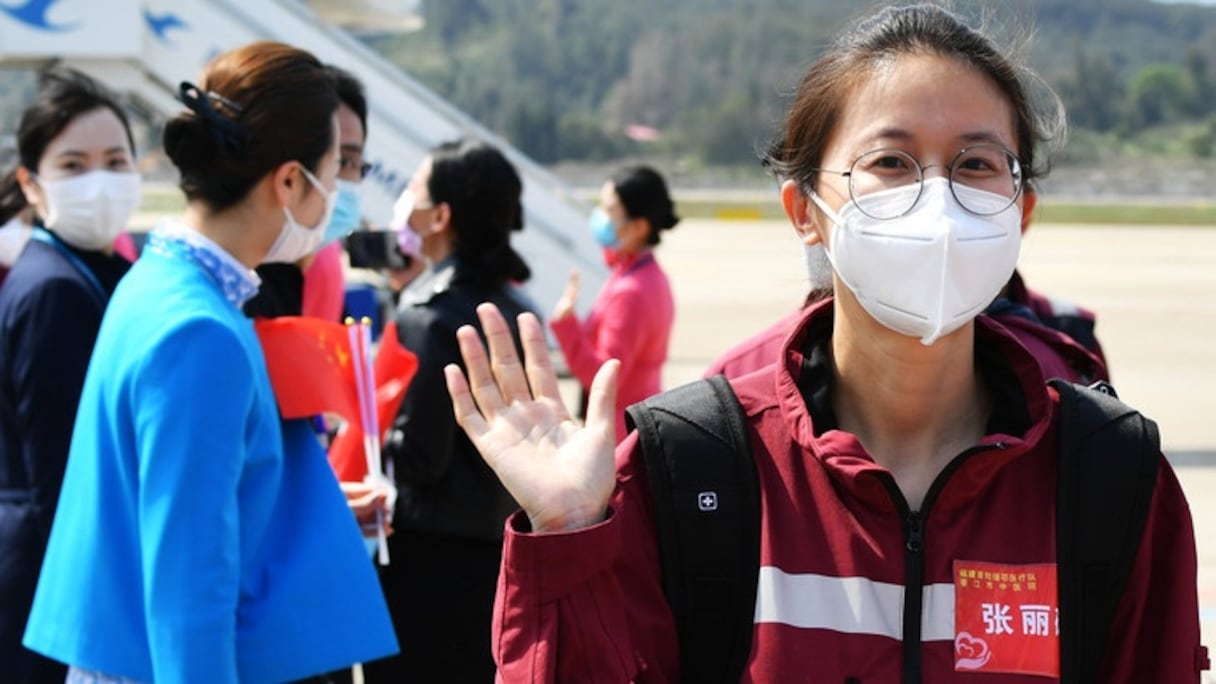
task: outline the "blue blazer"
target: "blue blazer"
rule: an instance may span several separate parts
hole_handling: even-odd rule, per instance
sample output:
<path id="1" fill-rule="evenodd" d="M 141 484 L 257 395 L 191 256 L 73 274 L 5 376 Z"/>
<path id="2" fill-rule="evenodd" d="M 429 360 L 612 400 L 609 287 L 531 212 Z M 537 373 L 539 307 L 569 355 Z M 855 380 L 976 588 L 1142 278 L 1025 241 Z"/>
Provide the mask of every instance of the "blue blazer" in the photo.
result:
<path id="1" fill-rule="evenodd" d="M 224 291 L 219 277 L 179 242 L 150 246 L 118 288 L 106 313 L 83 391 L 62 494 L 25 637 L 25 646 L 78 667 L 146 682 L 272 682 L 293 680 L 393 654 L 397 646 L 384 601 L 356 524 L 317 441 L 305 421 L 280 422 L 261 350 L 250 322 Z"/>
<path id="2" fill-rule="evenodd" d="M 22 648 L 21 641 L 60 491 L 77 404 L 106 302 L 129 265 L 122 257 L 75 250 L 43 233 L 52 243 L 30 240 L 0 289 L 0 661 L 4 675 L 19 681 L 38 681 L 63 674 L 62 668 Z"/>

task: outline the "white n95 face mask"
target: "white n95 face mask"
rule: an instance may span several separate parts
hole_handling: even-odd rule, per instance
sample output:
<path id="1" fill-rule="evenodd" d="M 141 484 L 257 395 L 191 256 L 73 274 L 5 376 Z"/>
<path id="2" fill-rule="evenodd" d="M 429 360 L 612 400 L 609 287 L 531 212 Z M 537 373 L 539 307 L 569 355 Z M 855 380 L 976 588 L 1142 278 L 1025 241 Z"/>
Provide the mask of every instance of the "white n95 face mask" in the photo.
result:
<path id="1" fill-rule="evenodd" d="M 311 227 L 306 227 L 297 222 L 288 207 L 284 206 L 285 220 L 279 236 L 261 263 L 293 263 L 319 250 L 325 241 L 326 233 L 325 229 L 329 224 L 337 201 L 337 192 L 328 191 L 309 170 L 301 165 L 301 170 L 306 178 L 322 196 L 325 202 L 325 209 L 319 221 Z"/>
<path id="2" fill-rule="evenodd" d="M 926 346 L 961 327 L 985 310 L 1012 276 L 1020 249 L 1021 210 L 1015 203 L 991 216 L 974 215 L 962 208 L 952 195 L 948 179 L 937 177 L 924 181 L 922 195 L 912 211 L 893 220 L 876 220 L 859 210 L 858 202 L 877 214 L 876 208 L 887 202 L 905 206 L 918 191 L 916 184 L 869 194 L 835 212 L 813 192 L 808 195 L 834 223 L 827 254 L 840 278 L 874 320 L 895 331 L 919 339 Z M 954 190 L 973 207 L 991 207 L 995 212 L 1009 204 L 1009 198 L 955 183 Z"/>
<path id="3" fill-rule="evenodd" d="M 822 243 L 811 245 L 803 243 L 802 246 L 808 279 L 808 291 L 831 291 L 833 287 L 833 269 Z"/>
<path id="4" fill-rule="evenodd" d="M 98 251 L 110 246 L 118 235 L 124 230 L 139 204 L 141 195 L 141 176 L 137 173 L 96 170 L 79 175 L 58 179 L 35 178 L 43 190 L 47 205 L 46 227 L 66 243 L 79 249 L 90 251 Z"/>

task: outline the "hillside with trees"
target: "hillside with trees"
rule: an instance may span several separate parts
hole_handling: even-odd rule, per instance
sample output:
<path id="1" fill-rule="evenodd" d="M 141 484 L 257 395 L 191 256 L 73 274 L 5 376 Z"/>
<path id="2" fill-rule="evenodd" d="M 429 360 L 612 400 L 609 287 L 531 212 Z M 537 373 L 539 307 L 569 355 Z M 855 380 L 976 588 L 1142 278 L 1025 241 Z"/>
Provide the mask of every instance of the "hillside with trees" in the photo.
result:
<path id="1" fill-rule="evenodd" d="M 677 158 L 702 166 L 755 165 L 755 150 L 767 140 L 801 73 L 859 8 L 854 0 L 616 0 L 610 3 L 569 0 L 423 0 L 421 29 L 404 34 L 364 36 L 369 45 L 541 162 L 598 161 L 641 155 Z M 1216 7 L 1131 0 L 1027 0 L 983 3 L 958 1 L 955 9 L 988 25 L 1007 44 L 1018 47 L 1068 106 L 1072 138 L 1061 162 L 1084 164 L 1113 154 L 1208 161 L 1216 156 Z"/>

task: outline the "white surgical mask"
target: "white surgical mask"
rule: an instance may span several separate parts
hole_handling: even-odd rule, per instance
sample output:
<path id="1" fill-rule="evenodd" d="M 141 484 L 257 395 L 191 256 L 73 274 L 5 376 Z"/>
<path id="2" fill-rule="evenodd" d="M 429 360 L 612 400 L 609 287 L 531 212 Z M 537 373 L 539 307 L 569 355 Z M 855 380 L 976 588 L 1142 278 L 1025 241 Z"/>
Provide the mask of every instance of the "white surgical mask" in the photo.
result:
<path id="1" fill-rule="evenodd" d="M 278 238 L 262 261 L 264 263 L 293 263 L 317 251 L 322 245 L 326 236 L 325 228 L 329 223 L 336 204 L 336 192 L 329 192 L 309 170 L 301 165 L 301 170 L 310 183 L 322 194 L 325 202 L 325 209 L 319 221 L 314 226 L 306 227 L 297 222 L 288 207 L 284 205 L 285 222 Z"/>
<path id="2" fill-rule="evenodd" d="M 810 197 L 834 223 L 827 254 L 840 278 L 874 320 L 897 332 L 919 338 L 926 346 L 971 321 L 989 305 L 1012 275 L 1020 248 L 1021 210 L 1006 197 L 955 183 L 954 188 L 973 207 L 1007 208 L 987 217 L 965 211 L 952 196 L 948 179 L 937 177 L 924 181 L 922 196 L 910 212 L 894 220 L 875 220 L 858 209 L 859 202 L 876 214 L 885 202 L 905 206 L 920 189 L 915 184 L 865 195 L 857 202 L 849 202 L 837 213 L 812 191 Z"/>
<path id="3" fill-rule="evenodd" d="M 141 190 L 141 178 L 138 173 L 95 170 L 79 175 L 57 179 L 35 178 L 43 190 L 47 206 L 44 226 L 68 244 L 81 250 L 98 251 L 110 246 L 114 240 L 126 227 L 140 202 Z"/>

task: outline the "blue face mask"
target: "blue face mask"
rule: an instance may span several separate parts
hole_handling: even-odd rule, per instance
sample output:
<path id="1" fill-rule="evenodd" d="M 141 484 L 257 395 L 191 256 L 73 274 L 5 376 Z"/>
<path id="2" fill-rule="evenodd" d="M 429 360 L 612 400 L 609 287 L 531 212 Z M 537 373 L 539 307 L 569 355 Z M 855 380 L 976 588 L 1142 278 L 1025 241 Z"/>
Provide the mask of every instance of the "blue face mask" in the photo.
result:
<path id="1" fill-rule="evenodd" d="M 361 219 L 360 197 L 357 184 L 338 178 L 337 185 L 335 204 L 331 219 L 326 226 L 322 244 L 329 244 L 345 236 L 357 228 Z"/>
<path id="2" fill-rule="evenodd" d="M 617 249 L 620 245 L 617 235 L 617 230 L 615 225 L 607 214 L 601 209 L 596 208 L 591 214 L 589 220 L 589 227 L 596 241 L 603 247 L 610 249 Z"/>

